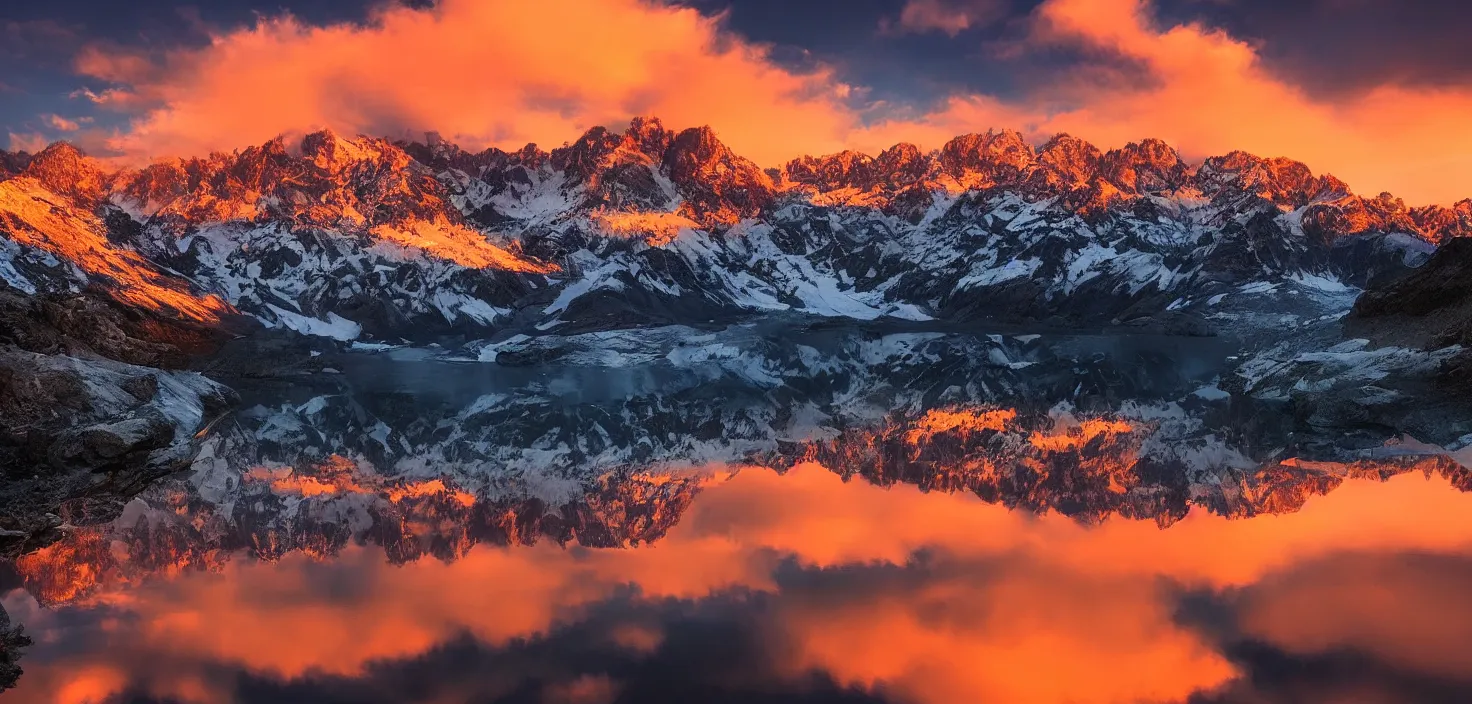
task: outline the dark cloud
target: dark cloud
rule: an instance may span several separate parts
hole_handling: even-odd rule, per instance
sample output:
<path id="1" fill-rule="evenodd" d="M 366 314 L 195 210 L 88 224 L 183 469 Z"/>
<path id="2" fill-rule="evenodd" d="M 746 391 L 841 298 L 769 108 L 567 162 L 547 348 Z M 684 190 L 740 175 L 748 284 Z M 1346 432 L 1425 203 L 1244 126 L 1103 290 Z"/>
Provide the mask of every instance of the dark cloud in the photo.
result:
<path id="1" fill-rule="evenodd" d="M 1300 702 L 1361 702 L 1377 704 L 1463 704 L 1472 699 L 1472 682 L 1447 679 L 1397 667 L 1353 650 L 1303 655 L 1286 651 L 1273 644 L 1257 641 L 1244 641 L 1226 646 L 1224 653 L 1248 674 L 1217 691 L 1201 693 L 1191 697 L 1186 704 L 1288 704 Z"/>
<path id="2" fill-rule="evenodd" d="M 1170 24 L 1198 21 L 1258 46 L 1266 67 L 1316 96 L 1332 98 L 1385 85 L 1416 87 L 1460 87 L 1472 80 L 1472 42 L 1467 41 L 1467 32 L 1472 26 L 1472 3 L 1448 0 L 1161 0 L 1158 6 L 1161 21 Z"/>
<path id="3" fill-rule="evenodd" d="M 1434 704 L 1472 701 L 1472 659 L 1464 648 L 1472 634 L 1472 611 L 1463 598 L 1472 587 L 1472 560 L 1462 556 L 1400 553 L 1396 554 L 1342 554 L 1296 566 L 1244 588 L 1222 592 L 1182 593 L 1177 607 L 1179 621 L 1202 632 L 1245 674 L 1221 689 L 1192 696 L 1188 704 L 1271 704 L 1313 701 L 1350 701 L 1380 704 Z"/>
<path id="4" fill-rule="evenodd" d="M 875 704 L 886 701 L 883 697 L 839 685 L 821 673 L 785 674 L 780 648 L 773 648 L 761 629 L 762 615 L 771 607 L 761 595 L 734 593 L 693 602 L 676 600 L 648 601 L 633 594 L 605 602 L 578 620 L 539 637 L 494 647 L 467 636 L 448 641 L 416 657 L 370 664 L 360 677 L 309 675 L 286 681 L 211 661 L 189 664 L 214 691 L 227 692 L 239 704 L 350 703 L 362 704 L 428 701 L 487 701 L 534 704 L 593 704 L 689 702 L 776 704 Z M 661 633 L 663 639 L 651 652 L 629 647 L 618 635 L 631 629 Z M 161 704 L 169 700 L 156 698 L 139 685 L 109 704 Z M 140 661 L 134 671 L 142 683 L 147 680 L 149 667 Z"/>
<path id="5" fill-rule="evenodd" d="M 842 81 L 869 89 L 856 98 L 863 101 L 880 100 L 925 109 L 954 94 L 981 93 L 1007 98 L 1027 97 L 1063 76 L 1086 70 L 1094 77 L 1135 85 L 1150 80 L 1141 65 L 1111 50 L 1080 45 L 1026 46 L 1033 14 L 1043 0 L 920 0 L 928 13 L 966 18 L 965 27 L 905 22 L 907 5 L 912 19 L 917 16 L 911 3 L 898 0 L 669 0 L 724 19 L 724 28 L 749 40 L 770 45 L 775 59 L 789 68 L 810 69 L 820 65 L 836 68 Z"/>
<path id="6" fill-rule="evenodd" d="M 90 40 L 109 40 L 125 43 L 167 47 L 185 41 L 203 41 L 212 27 L 231 27 L 249 23 L 257 16 L 290 13 L 308 22 L 319 23 L 360 20 L 366 17 L 371 8 L 383 4 L 372 0 L 229 0 L 221 2 L 190 2 L 186 0 L 135 0 L 124 3 L 101 0 L 54 0 L 49 2 L 13 2 L 0 7 L 0 23 L 12 22 L 22 24 L 46 23 L 80 31 Z"/>
<path id="7" fill-rule="evenodd" d="M 67 62 L 71 55 L 84 41 L 79 27 L 62 23 L 50 18 L 42 18 L 21 20 L 0 18 L 0 60 L 29 61 L 42 65 L 53 65 Z"/>

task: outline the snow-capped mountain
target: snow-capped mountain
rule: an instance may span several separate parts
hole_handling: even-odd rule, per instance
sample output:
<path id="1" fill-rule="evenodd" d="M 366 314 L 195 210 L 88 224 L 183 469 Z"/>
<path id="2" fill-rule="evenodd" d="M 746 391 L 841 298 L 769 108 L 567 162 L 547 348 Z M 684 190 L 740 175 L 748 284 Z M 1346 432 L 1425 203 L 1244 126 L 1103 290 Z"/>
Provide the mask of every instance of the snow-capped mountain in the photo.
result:
<path id="1" fill-rule="evenodd" d="M 1314 176 L 1304 164 L 1235 152 L 1191 167 L 1163 142 L 1149 139 L 1108 153 L 1063 134 L 1036 148 L 1007 130 L 959 137 L 931 154 L 902 143 L 875 157 L 851 152 L 799 159 L 766 171 L 722 145 L 710 129 L 667 130 L 655 119 L 636 119 L 620 134 L 599 127 L 559 149 L 469 153 L 434 137 L 417 144 L 316 132 L 293 144 L 283 138 L 235 153 L 157 163 L 142 170 L 108 171 L 63 143 L 34 156 L 8 154 L 0 194 L 5 250 L 0 269 L 8 285 L 25 291 L 80 287 L 87 282 L 195 317 L 219 314 L 223 302 L 272 326 L 343 339 L 420 339 L 453 331 L 482 337 L 504 328 L 562 332 L 703 321 L 782 311 L 849 318 L 1050 320 L 1084 324 L 1144 322 L 1203 330 L 1215 304 L 1246 287 L 1294 283 L 1315 287 L 1361 286 L 1422 262 L 1434 243 L 1472 233 L 1472 203 L 1411 209 L 1387 194 L 1363 199 L 1332 176 Z M 178 290 L 192 290 L 199 302 L 179 298 Z"/>

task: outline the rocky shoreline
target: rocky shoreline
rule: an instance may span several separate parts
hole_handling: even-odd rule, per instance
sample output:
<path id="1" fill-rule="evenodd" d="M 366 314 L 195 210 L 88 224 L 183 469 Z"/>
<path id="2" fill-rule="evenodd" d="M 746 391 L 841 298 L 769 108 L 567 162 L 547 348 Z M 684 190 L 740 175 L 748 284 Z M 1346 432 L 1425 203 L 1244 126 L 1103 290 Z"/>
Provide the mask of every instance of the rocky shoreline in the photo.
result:
<path id="1" fill-rule="evenodd" d="M 225 330 L 178 322 L 122 307 L 100 295 L 85 293 L 63 296 L 28 296 L 0 285 L 0 461 L 0 556 L 12 556 L 52 542 L 70 527 L 112 520 L 128 498 L 159 478 L 187 468 L 197 447 L 197 434 L 234 405 L 232 390 L 184 368 L 198 355 L 208 354 L 228 334 Z"/>

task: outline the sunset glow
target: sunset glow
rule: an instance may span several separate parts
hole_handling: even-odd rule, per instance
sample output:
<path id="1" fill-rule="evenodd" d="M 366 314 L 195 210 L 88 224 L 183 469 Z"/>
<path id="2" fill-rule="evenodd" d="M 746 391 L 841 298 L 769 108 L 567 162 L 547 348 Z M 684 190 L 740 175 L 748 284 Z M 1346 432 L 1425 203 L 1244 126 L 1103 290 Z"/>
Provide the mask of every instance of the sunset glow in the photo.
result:
<path id="1" fill-rule="evenodd" d="M 0 3 L 0 348 L 0 699 L 19 704 L 736 704 L 1436 704 L 1472 701 L 1472 257 L 1472 3 L 1347 0 L 73 0 Z"/>
<path id="2" fill-rule="evenodd" d="M 816 666 L 856 685 L 897 688 L 926 703 L 996 695 L 1027 702 L 1174 699 L 1221 685 L 1239 673 L 1202 636 L 1171 621 L 1172 590 L 1247 588 L 1258 592 L 1245 615 L 1247 627 L 1294 648 L 1321 649 L 1350 637 L 1323 616 L 1341 607 L 1294 608 L 1303 589 L 1316 589 L 1318 564 L 1348 551 L 1384 565 L 1407 553 L 1463 555 L 1472 547 L 1472 523 L 1462 520 L 1468 497 L 1440 480 L 1404 474 L 1385 484 L 1359 479 L 1291 514 L 1248 522 L 1195 514 L 1169 530 L 1125 519 L 1088 529 L 1062 517 L 1035 518 L 968 497 L 844 482 L 823 467 L 804 465 L 782 476 L 754 468 L 707 489 L 674 531 L 652 547 L 574 554 L 552 544 L 528 548 L 480 548 L 449 564 L 429 560 L 392 568 L 375 549 L 353 549 L 331 569 L 355 574 L 363 590 L 345 601 L 314 586 L 309 577 L 321 569 L 294 555 L 278 564 L 227 563 L 219 574 L 185 574 L 99 599 L 138 616 L 140 627 L 126 631 L 150 657 L 175 659 L 188 653 L 274 677 L 299 677 L 311 671 L 352 675 L 374 659 L 412 657 L 464 628 L 492 645 L 534 636 L 578 619 L 622 584 L 638 584 L 645 599 L 706 599 L 736 587 L 771 592 L 778 607 L 762 615 L 761 634 L 775 647 L 793 649 L 792 674 Z M 914 564 L 918 550 L 933 554 L 921 591 L 888 593 L 881 579 L 860 602 L 816 602 L 772 574 L 780 558 L 790 557 L 808 569 Z M 46 666 L 29 675 L 33 689 L 101 687 L 95 672 L 122 672 L 143 662 L 121 652 L 93 653 Z M 207 674 L 186 669 L 144 675 L 159 696 L 197 676 L 204 688 L 191 701 L 217 701 Z M 1412 668 L 1453 666 L 1432 647 L 1380 642 L 1386 653 Z M 1017 561 L 1020 567 L 1003 580 L 983 579 L 975 570 L 998 558 Z M 1168 676 L 1146 680 L 1127 674 L 1160 667 Z M 7 607 L 27 614 L 26 597 L 11 595 Z M 136 679 L 113 675 L 110 691 Z M 12 696 L 32 702 L 24 687 Z M 1353 561 L 1331 569 L 1358 570 Z M 1458 616 L 1447 629 L 1466 627 Z M 1408 594 L 1392 582 L 1381 587 Z"/>
<path id="3" fill-rule="evenodd" d="M 597 124 L 619 125 L 638 115 L 657 114 L 672 124 L 710 124 L 738 151 L 769 167 L 799 156 L 855 148 L 874 154 L 900 141 L 935 149 L 954 135 L 996 128 L 1018 128 L 1039 141 L 1064 131 L 1111 149 L 1149 136 L 1164 138 L 1193 160 L 1237 150 L 1295 158 L 1356 185 L 1367 195 L 1388 189 L 1415 204 L 1448 203 L 1468 197 L 1460 185 L 1472 177 L 1472 143 L 1458 127 L 1472 100 L 1468 90 L 1384 84 L 1356 96 L 1320 99 L 1268 71 L 1251 43 L 1197 24 L 1171 26 L 1155 19 L 1147 0 L 1048 0 L 1023 20 L 1028 30 L 1007 51 L 1038 52 L 1077 47 L 1122 56 L 1150 74 L 1143 86 L 1090 73 L 1110 68 L 1081 66 L 1017 97 L 961 92 L 925 110 L 861 100 L 865 86 L 848 83 L 834 65 L 796 72 L 775 59 L 769 47 L 728 34 L 719 20 L 691 9 L 643 0 L 560 0 L 531 7 L 509 1 L 442 0 L 430 9 L 381 8 L 366 23 L 316 25 L 288 16 L 267 16 L 251 27 L 215 31 L 207 48 L 149 51 L 90 45 L 75 60 L 76 71 L 114 86 L 93 97 L 100 107 L 130 116 L 129 125 L 116 131 L 82 130 L 83 143 L 136 161 L 241 148 L 284 134 L 325 127 L 351 134 L 434 130 L 471 148 L 519 149 L 528 142 L 555 147 Z M 971 26 L 961 4 L 912 0 L 900 20 L 911 32 L 951 34 Z M 538 29 L 556 21 L 559 40 L 549 42 Z"/>
<path id="4" fill-rule="evenodd" d="M 116 247 L 106 240 L 104 224 L 97 218 L 88 214 L 69 213 L 56 208 L 45 200 L 46 191 L 35 180 L 21 178 L 0 182 L 0 218 L 13 238 L 74 263 L 90 277 L 97 277 L 113 295 L 127 304 L 203 322 L 214 322 L 231 308 L 215 295 L 198 295 L 163 275 L 153 266 L 133 251 Z"/>

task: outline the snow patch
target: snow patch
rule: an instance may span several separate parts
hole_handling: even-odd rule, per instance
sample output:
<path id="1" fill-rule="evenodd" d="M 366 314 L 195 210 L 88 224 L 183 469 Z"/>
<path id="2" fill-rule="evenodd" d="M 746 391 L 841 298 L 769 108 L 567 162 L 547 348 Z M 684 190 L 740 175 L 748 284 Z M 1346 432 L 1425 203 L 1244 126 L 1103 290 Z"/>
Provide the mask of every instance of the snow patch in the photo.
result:
<path id="1" fill-rule="evenodd" d="M 345 342 L 354 340 L 361 335 L 361 326 L 334 313 L 329 311 L 327 321 L 302 315 L 285 310 L 273 304 L 267 303 L 266 307 L 274 313 L 280 325 L 302 334 L 329 338 Z M 276 326 L 270 322 L 263 319 L 271 328 Z"/>

